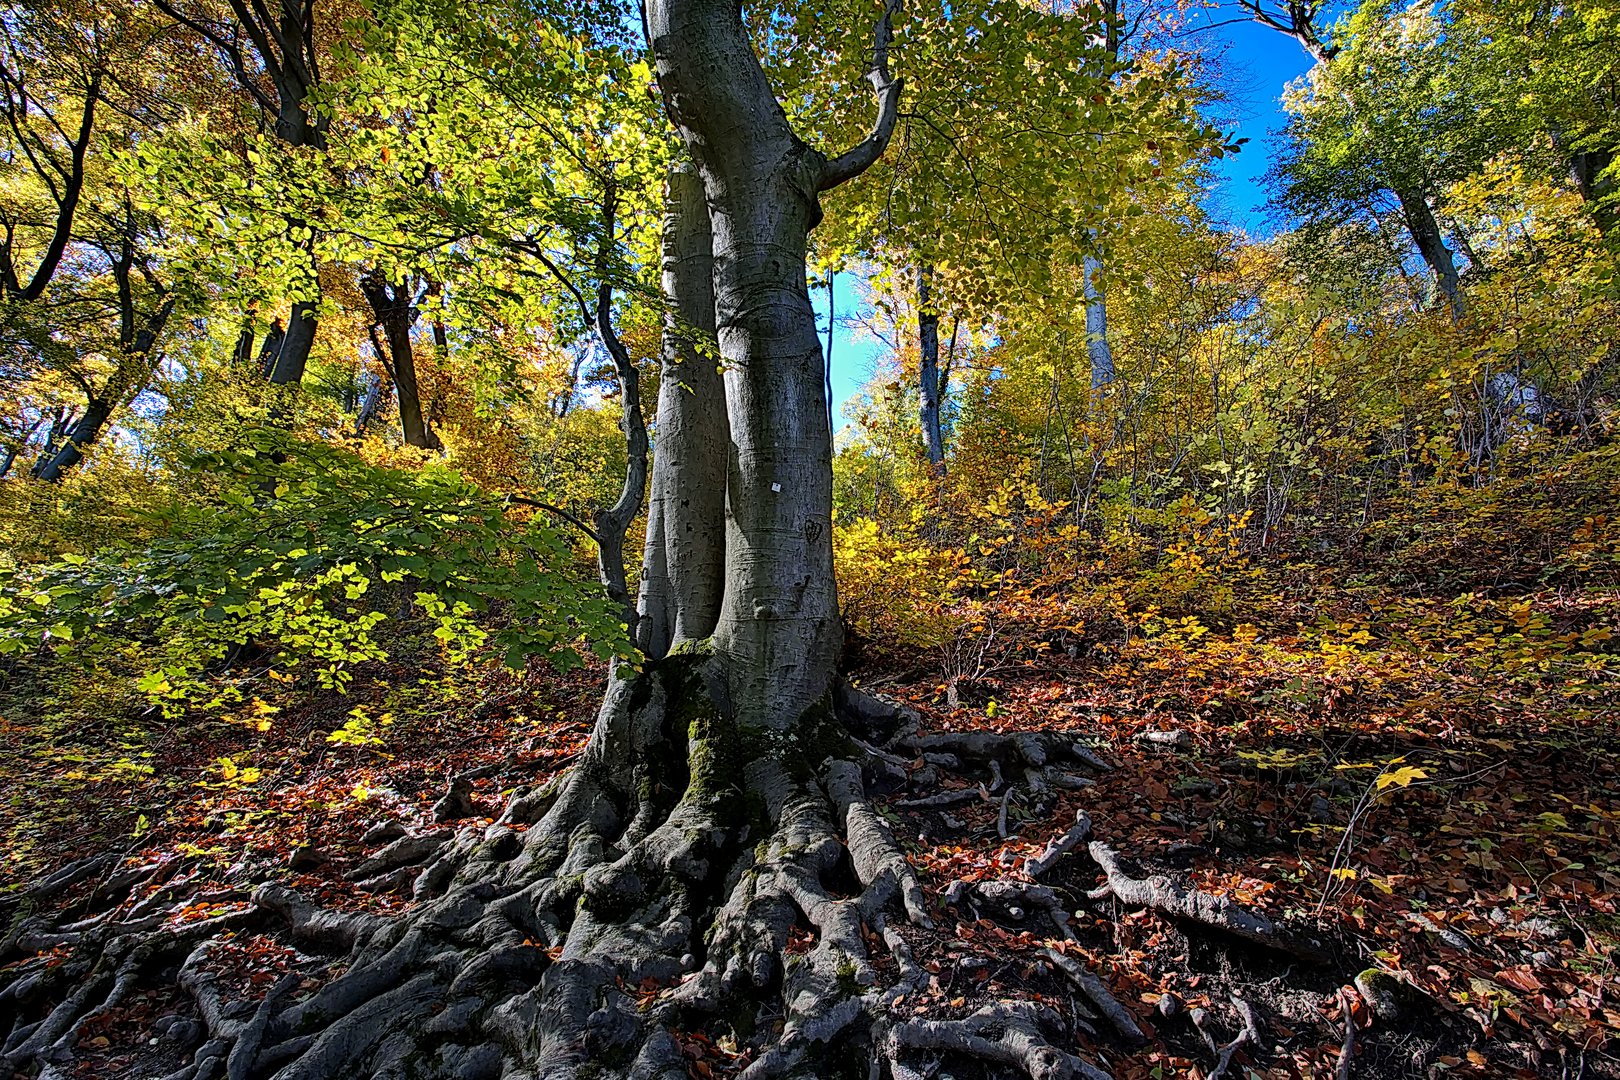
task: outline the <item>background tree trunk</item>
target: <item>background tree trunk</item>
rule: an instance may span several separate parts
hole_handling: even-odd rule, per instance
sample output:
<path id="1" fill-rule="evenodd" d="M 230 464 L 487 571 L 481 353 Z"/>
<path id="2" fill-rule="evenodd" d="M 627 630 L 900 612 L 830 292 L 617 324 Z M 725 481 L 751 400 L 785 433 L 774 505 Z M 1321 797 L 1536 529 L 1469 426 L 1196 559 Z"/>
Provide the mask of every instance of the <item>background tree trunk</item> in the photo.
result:
<path id="1" fill-rule="evenodd" d="M 317 327 L 315 303 L 299 302 L 292 305 L 287 328 L 275 328 L 266 339 L 261 350 L 265 376 L 272 385 L 295 385 L 301 382 L 312 349 Z"/>
<path id="2" fill-rule="evenodd" d="M 1115 369 L 1108 334 L 1106 303 L 1097 282 L 1101 269 L 1100 258 L 1088 253 L 1083 257 L 1082 274 L 1088 359 L 1090 367 L 1092 390 L 1096 391 L 1112 383 L 1115 378 Z M 1119 0 L 1102 0 L 1102 9 L 1106 21 L 1103 42 L 1111 79 L 1120 54 L 1122 25 L 1119 13 Z M 1088 230 L 1091 244 L 1096 247 L 1100 232 L 1093 228 Z"/>
<path id="3" fill-rule="evenodd" d="M 1613 177 L 1606 174 L 1614 162 L 1613 152 L 1608 150 L 1595 150 L 1571 154 L 1571 174 L 1584 201 L 1588 204 L 1599 232 L 1608 241 L 1620 234 L 1620 192 L 1616 192 L 1616 183 Z"/>
<path id="4" fill-rule="evenodd" d="M 1417 248 L 1436 278 L 1438 287 L 1447 300 L 1453 321 L 1461 318 L 1463 307 L 1459 277 L 1451 250 L 1446 246 L 1440 228 L 1426 199 L 1420 192 L 1396 191 L 1407 224 Z"/>
<path id="5" fill-rule="evenodd" d="M 1097 286 L 1096 279 L 1101 270 L 1101 263 L 1094 256 L 1086 255 L 1083 264 L 1083 281 L 1087 350 L 1090 368 L 1092 389 L 1096 391 L 1112 383 L 1115 378 L 1115 369 L 1109 340 L 1105 300 Z"/>
<path id="6" fill-rule="evenodd" d="M 207 42 L 225 62 L 242 90 L 260 109 L 280 141 L 290 147 L 326 148 L 329 115 L 309 108 L 311 93 L 320 82 L 314 0 L 285 0 L 268 6 L 248 0 L 227 0 L 228 15 L 216 9 L 188 6 L 181 0 L 154 0 L 156 7 Z M 300 384 L 309 358 L 317 327 L 316 313 L 320 289 L 317 281 L 315 298 L 292 303 L 285 334 L 261 353 L 266 378 L 274 385 Z M 312 280 L 316 277 L 313 244 L 307 246 Z M 291 220 L 288 225 L 308 225 Z"/>
<path id="7" fill-rule="evenodd" d="M 408 446 L 437 451 L 443 445 L 424 419 L 418 385 L 411 331 L 417 316 L 413 304 L 414 288 L 408 281 L 389 284 L 374 273 L 361 279 L 360 286 L 387 341 L 403 436 Z"/>
<path id="8" fill-rule="evenodd" d="M 944 463 L 943 433 L 941 420 L 942 388 L 939 372 L 939 314 L 932 302 L 932 266 L 925 264 L 918 268 L 916 298 L 918 313 L 920 418 L 928 462 L 936 473 L 943 471 Z"/>
<path id="9" fill-rule="evenodd" d="M 136 329 L 136 313 L 129 279 L 131 261 L 120 261 L 113 269 L 119 284 L 121 315 L 120 338 L 117 366 L 99 393 L 90 396 L 85 413 L 79 417 L 60 442 L 53 440 L 31 471 L 36 479 L 55 482 L 83 461 L 89 449 L 103 434 L 115 410 L 141 393 L 152 375 L 155 345 L 174 308 L 174 298 L 169 298 Z"/>

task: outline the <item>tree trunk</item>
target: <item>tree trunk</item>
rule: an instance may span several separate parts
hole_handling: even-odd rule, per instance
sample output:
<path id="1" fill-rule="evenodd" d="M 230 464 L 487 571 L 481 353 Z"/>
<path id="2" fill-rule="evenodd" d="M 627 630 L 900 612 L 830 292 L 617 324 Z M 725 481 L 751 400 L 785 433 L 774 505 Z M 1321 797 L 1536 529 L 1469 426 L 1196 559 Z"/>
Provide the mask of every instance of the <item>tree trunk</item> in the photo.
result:
<path id="1" fill-rule="evenodd" d="M 167 299 L 136 332 L 132 302 L 128 298 L 127 263 L 121 267 L 124 276 L 120 280 L 123 305 L 120 350 L 117 366 L 100 393 L 90 396 L 86 409 L 59 443 L 53 442 L 35 465 L 31 474 L 37 479 L 54 483 L 83 461 L 89 449 L 102 435 L 113 413 L 118 407 L 142 393 L 152 372 L 154 346 L 174 307 L 173 299 Z"/>
<path id="2" fill-rule="evenodd" d="M 516 794 L 496 821 L 401 837 L 350 873 L 362 888 L 409 888 L 415 903 L 399 917 L 322 909 L 273 878 L 256 890 L 252 909 L 167 927 L 161 907 L 185 881 L 121 875 L 140 903 L 120 898 L 86 933 L 77 895 L 70 938 L 45 920 L 19 918 L 0 955 L 26 930 L 35 942 L 79 942 L 12 1001 L 27 1010 L 0 1052 L 0 1071 L 68 1073 L 85 1024 L 115 1008 L 139 972 L 180 968 L 179 983 L 197 998 L 207 1040 L 175 1078 L 509 1080 L 686 1080 L 690 1066 L 676 1031 L 729 1041 L 740 1049 L 738 1079 L 866 1076 L 887 1057 L 895 1076 L 915 1074 L 900 1058 L 947 1052 L 1044 1080 L 1106 1080 L 1106 1073 L 1047 1039 L 1074 1041 L 1076 1026 L 1029 1000 L 985 1006 L 963 1020 L 898 1020 L 900 1002 L 923 997 L 930 977 L 890 918 L 932 927 L 917 873 L 867 794 L 867 778 L 909 784 L 907 764 L 928 754 L 1005 787 L 1009 775 L 1040 791 L 1084 782 L 1060 766 L 1107 767 L 1069 733 L 919 735 L 916 715 L 833 683 L 838 631 L 830 547 L 831 462 L 820 349 L 805 277 L 806 234 L 817 218 L 817 192 L 859 174 L 885 148 L 900 94 L 887 69 L 888 10 L 879 25 L 871 75 L 881 110 L 868 140 L 830 161 L 798 140 L 775 101 L 732 0 L 648 0 L 647 24 L 662 90 L 698 176 L 672 179 L 665 286 L 672 300 L 665 344 L 664 430 L 647 561 L 667 655 L 615 669 L 587 746 L 557 780 Z M 253 1006 L 226 1000 L 211 935 L 257 929 L 277 917 L 296 944 L 342 955 L 311 993 L 290 973 Z M 1108 847 L 1089 848 L 1120 899 L 1266 941 L 1272 926 L 1221 898 L 1126 874 Z M 695 345 L 705 320 L 705 201 L 712 246 L 712 315 L 725 375 Z M 1067 927 L 1066 905 L 1043 887 L 994 881 L 1056 923 Z M 626 355 L 608 325 L 612 286 L 599 283 L 597 321 L 632 396 Z M 1088 996 L 1141 1040 L 1125 1009 L 1075 964 Z M 639 409 L 625 400 L 633 490 Z"/>
<path id="3" fill-rule="evenodd" d="M 271 6 L 247 0 L 227 0 L 226 6 L 236 23 L 197 12 L 176 0 L 154 0 L 155 6 L 220 52 L 239 86 L 259 108 L 280 142 L 290 147 L 325 149 L 331 114 L 311 107 L 309 102 L 321 79 L 315 0 L 284 0 Z M 297 385 L 302 381 L 316 333 L 319 286 L 316 281 L 314 298 L 292 304 L 285 333 L 277 338 L 273 348 L 268 340 L 260 354 L 265 376 L 272 385 Z M 315 256 L 312 243 L 306 247 L 314 280 Z M 308 227 L 308 222 L 294 221 L 288 224 Z"/>
<path id="4" fill-rule="evenodd" d="M 1425 196 L 1420 193 L 1408 191 L 1396 191 L 1404 216 L 1418 250 L 1435 276 L 1439 289 L 1446 298 L 1453 322 L 1461 318 L 1464 308 L 1459 278 L 1451 250 L 1444 243 L 1443 235 Z"/>
<path id="5" fill-rule="evenodd" d="M 944 469 L 944 448 L 941 418 L 942 390 L 939 368 L 939 312 L 933 305 L 931 291 L 932 267 L 926 264 L 918 268 L 916 298 L 918 313 L 920 418 L 928 462 L 936 474 Z"/>
<path id="6" fill-rule="evenodd" d="M 287 326 L 284 330 L 278 326 L 268 335 L 261 349 L 261 360 L 266 379 L 273 385 L 281 386 L 301 383 L 313 345 L 317 327 L 315 303 L 300 301 L 292 305 Z"/>
<path id="7" fill-rule="evenodd" d="M 33 468 L 32 475 L 39 480 L 53 482 L 61 480 L 66 471 L 77 465 L 83 460 L 88 449 L 101 435 L 114 409 L 114 403 L 105 396 L 99 396 L 90 400 L 85 412 L 77 420 L 60 445 L 49 447 Z"/>
<path id="8" fill-rule="evenodd" d="M 383 378 L 366 373 L 368 378 L 357 406 L 355 426 L 356 437 L 363 436 L 366 428 L 377 412 L 381 401 Z"/>
<path id="9" fill-rule="evenodd" d="M 418 386 L 411 331 L 417 316 L 413 304 L 414 290 L 409 282 L 387 283 L 378 274 L 367 274 L 359 284 L 387 341 L 403 436 L 408 445 L 425 450 L 439 450 L 443 445 L 424 419 Z"/>
<path id="10" fill-rule="evenodd" d="M 1609 150 L 1595 150 L 1571 154 L 1571 174 L 1583 199 L 1589 206 L 1595 225 L 1605 240 L 1611 240 L 1620 234 L 1620 191 L 1616 190 L 1616 179 L 1607 173 L 1614 164 L 1614 153 Z"/>
<path id="11" fill-rule="evenodd" d="M 663 657 L 673 645 L 709 638 L 718 622 L 724 582 L 725 529 L 724 524 L 728 430 L 725 395 L 715 344 L 712 236 L 701 176 L 690 165 L 673 168 L 669 175 L 663 245 L 663 290 L 666 307 L 662 366 L 641 595 L 641 649 L 651 657 Z"/>
<path id="12" fill-rule="evenodd" d="M 830 162 L 795 136 L 759 64 L 737 6 L 720 0 L 649 0 L 645 14 L 666 106 L 703 178 L 712 217 L 716 321 L 731 435 L 726 498 L 726 588 L 714 640 L 738 723 L 790 731 L 811 705 L 829 693 L 841 638 L 832 568 L 831 531 L 831 449 L 822 374 L 823 357 L 806 282 L 807 233 L 820 218 L 819 191 L 863 170 L 881 150 L 894 123 L 891 114 L 858 151 Z M 892 82 L 885 69 L 879 85 L 881 97 Z"/>
<path id="13" fill-rule="evenodd" d="M 1088 359 L 1090 366 L 1094 405 L 1098 403 L 1099 392 L 1115 380 L 1115 369 L 1108 333 L 1106 304 L 1097 280 L 1101 272 L 1100 258 L 1088 252 L 1083 258 L 1082 274 Z M 1102 7 L 1107 22 L 1103 44 L 1108 63 L 1110 80 L 1119 61 L 1121 43 L 1120 30 L 1119 0 L 1103 0 Z M 1093 228 L 1088 230 L 1090 243 L 1095 249 L 1099 238 L 1099 230 Z"/>
<path id="14" fill-rule="evenodd" d="M 33 154 L 25 155 L 56 200 L 56 209 L 51 237 L 47 242 L 39 263 L 27 286 L 20 286 L 16 279 L 16 269 L 11 244 L 7 242 L 0 264 L 4 271 L 0 276 L 0 293 L 11 292 L 24 301 L 35 301 L 41 298 L 58 268 L 72 239 L 75 216 L 86 183 L 87 157 L 94 129 L 96 111 L 105 77 L 99 67 L 87 81 L 79 126 L 69 146 L 69 167 L 61 179 L 59 195 L 55 177 L 41 167 Z"/>
<path id="15" fill-rule="evenodd" d="M 251 311 L 244 322 L 232 351 L 231 366 L 237 369 L 246 368 L 252 359 L 252 352 L 255 335 Z"/>
<path id="16" fill-rule="evenodd" d="M 1086 255 L 1083 264 L 1083 280 L 1087 349 L 1091 375 L 1091 387 L 1095 393 L 1115 380 L 1115 368 L 1109 339 L 1105 299 L 1097 286 L 1096 280 L 1102 268 L 1097 257 Z"/>

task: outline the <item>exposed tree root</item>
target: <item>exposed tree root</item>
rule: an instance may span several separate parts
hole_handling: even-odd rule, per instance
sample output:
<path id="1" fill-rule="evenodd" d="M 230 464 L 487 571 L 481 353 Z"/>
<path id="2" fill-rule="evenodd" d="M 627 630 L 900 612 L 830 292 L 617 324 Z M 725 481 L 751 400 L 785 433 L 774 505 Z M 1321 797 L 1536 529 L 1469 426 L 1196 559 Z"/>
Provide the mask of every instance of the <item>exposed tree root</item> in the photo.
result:
<path id="1" fill-rule="evenodd" d="M 1134 1018 L 1114 996 L 1097 976 L 1086 970 L 1078 961 L 1055 950 L 1047 950 L 1046 955 L 1075 985 L 1130 1045 L 1139 1045 L 1147 1038 Z"/>
<path id="2" fill-rule="evenodd" d="M 650 665 L 643 676 L 611 686 L 587 750 L 564 778 L 514 795 L 493 825 L 415 833 L 380 827 L 367 835 L 382 847 L 346 875 L 360 890 L 410 892 L 418 904 L 399 918 L 329 910 L 272 881 L 258 888 L 250 908 L 217 919 L 176 924 L 186 879 L 172 865 L 120 869 L 113 858 L 74 863 L 20 895 L 31 905 L 101 877 L 99 912 L 58 927 L 19 909 L 3 942 L 15 955 L 69 949 L 66 963 L 21 962 L 0 997 L 19 1018 L 0 1049 L 0 1066 L 47 1075 L 70 1066 L 83 1025 L 118 1005 L 140 979 L 175 970 L 201 1021 L 171 1021 L 166 1037 L 194 1050 L 190 1062 L 168 1080 L 325 1080 L 336 1077 L 538 1080 L 608 1076 L 672 1079 L 688 1075 L 675 1032 L 703 1029 L 734 1039 L 744 1080 L 793 1075 L 860 1075 L 880 1061 L 898 1078 L 916 1077 L 919 1057 L 968 1056 L 1042 1080 L 1107 1076 L 1099 1067 L 1062 1048 L 1064 1019 L 1045 1006 L 1003 1001 L 956 1020 L 926 1020 L 896 1013 L 931 981 L 892 920 L 930 928 L 930 911 L 915 872 L 868 792 L 895 790 L 914 766 L 930 783 L 942 767 L 988 774 L 980 786 L 898 801 L 924 813 L 1000 793 L 1003 814 L 1014 793 L 1078 787 L 1105 764 L 1065 735 L 917 734 L 915 715 L 847 688 L 800 720 L 792 738 L 742 727 L 725 718 L 716 666 L 696 649 Z M 219 931 L 276 926 L 299 948 L 332 957 L 338 974 L 310 993 L 305 972 L 282 977 L 258 1003 L 239 1001 L 219 972 Z M 1112 896 L 1276 947 L 1281 937 L 1264 918 L 1161 878 L 1131 879 L 1105 845 L 1090 844 Z M 969 915 L 1058 937 L 1072 936 L 1063 895 L 1039 882 L 956 882 L 942 899 Z M 1145 1037 L 1130 1013 L 1075 957 L 1051 950 L 1047 956 L 1084 999 L 1068 1022 L 1092 1032 L 1084 1018 L 1106 1018 L 1110 1037 L 1132 1047 Z M 1085 813 L 1025 869 L 1037 878 L 1091 835 Z M 433 818 L 457 817 L 472 805 L 464 777 L 453 779 Z"/>
<path id="3" fill-rule="evenodd" d="M 1076 823 L 1064 836 L 1049 843 L 1041 856 L 1027 860 L 1024 867 L 1025 872 L 1032 878 L 1038 879 L 1051 870 L 1058 860 L 1087 840 L 1092 833 L 1092 823 L 1090 817 L 1083 811 L 1079 811 L 1076 816 Z"/>
<path id="4" fill-rule="evenodd" d="M 1019 1001 L 984 1008 L 961 1020 L 913 1020 L 896 1025 L 887 1032 L 884 1047 L 895 1080 L 920 1080 L 925 1074 L 907 1065 L 903 1059 L 906 1051 L 945 1051 L 1017 1068 L 1034 1080 L 1108 1080 L 1110 1074 L 1050 1043 L 1041 1031 L 1041 1027 L 1056 1028 L 1059 1020 L 1051 1010 Z"/>
<path id="5" fill-rule="evenodd" d="M 1319 952 L 1315 947 L 1290 940 L 1266 917 L 1249 911 L 1229 899 L 1182 885 L 1167 875 L 1154 875 L 1144 879 L 1132 878 L 1121 867 L 1118 855 L 1104 843 L 1093 841 L 1087 846 L 1091 857 L 1105 875 L 1105 884 L 1089 893 L 1092 899 L 1116 898 L 1126 904 L 1147 908 L 1181 920 L 1203 925 L 1264 946 L 1314 960 Z"/>
<path id="6" fill-rule="evenodd" d="M 1218 1048 L 1218 1060 L 1215 1069 L 1209 1073 L 1208 1080 L 1223 1080 L 1228 1074 L 1238 1051 L 1248 1049 L 1259 1052 L 1264 1050 L 1264 1038 L 1255 1009 L 1242 997 L 1234 997 L 1231 1002 L 1237 1011 L 1241 1024 L 1238 1034 L 1226 1044 Z"/>

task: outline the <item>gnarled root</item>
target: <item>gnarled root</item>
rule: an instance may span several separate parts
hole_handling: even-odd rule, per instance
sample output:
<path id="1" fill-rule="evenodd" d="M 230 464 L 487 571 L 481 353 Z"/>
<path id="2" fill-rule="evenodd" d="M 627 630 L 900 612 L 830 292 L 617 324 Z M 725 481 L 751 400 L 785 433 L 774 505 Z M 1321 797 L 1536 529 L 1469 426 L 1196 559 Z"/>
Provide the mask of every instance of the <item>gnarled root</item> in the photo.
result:
<path id="1" fill-rule="evenodd" d="M 1224 897 L 1184 886 L 1165 874 L 1136 879 L 1125 872 L 1116 853 L 1104 843 L 1093 841 L 1088 846 L 1089 854 L 1105 876 L 1105 884 L 1090 892 L 1091 899 L 1116 898 L 1126 904 L 1150 909 L 1172 917 L 1212 928 L 1245 940 L 1307 959 L 1315 959 L 1319 951 L 1313 946 L 1293 941 L 1268 919 Z"/>
<path id="2" fill-rule="evenodd" d="M 922 885 L 870 796 L 895 791 L 919 756 L 927 769 L 979 767 L 990 779 L 966 798 L 1084 786 L 1076 772 L 1108 767 L 1067 735 L 916 734 L 916 716 L 845 687 L 782 731 L 726 715 L 719 665 L 695 649 L 650 664 L 642 675 L 611 684 L 589 744 L 566 777 L 515 796 L 494 824 L 410 834 L 394 827 L 371 835 L 383 847 L 348 874 L 359 889 L 410 892 L 416 905 L 398 918 L 330 911 L 273 881 L 258 888 L 251 910 L 173 930 L 160 925 L 173 912 L 149 898 L 88 922 L 61 927 L 23 918 L 8 943 L 22 952 L 68 946 L 74 957 L 57 967 L 23 968 L 0 996 L 30 1009 L 0 1048 L 0 1063 L 16 1070 L 68 1063 L 83 1023 L 117 1004 L 140 976 L 174 968 L 200 1013 L 194 1059 L 171 1080 L 325 1080 L 330 1077 L 574 1080 L 590 1075 L 673 1080 L 687 1075 L 679 1035 L 696 1030 L 727 1036 L 744 1080 L 799 1074 L 854 1075 L 887 1061 L 897 1078 L 913 1077 L 919 1056 L 967 1055 L 1044 1080 L 1107 1076 L 1066 1048 L 1057 1013 L 1030 1003 L 997 1003 L 958 1020 L 898 1019 L 892 1012 L 930 983 L 900 929 L 932 925 Z M 214 933 L 269 918 L 301 949 L 336 956 L 338 975 L 309 992 L 310 958 L 257 1002 L 234 1001 L 216 974 Z M 1274 944 L 1277 933 L 1261 918 L 1160 879 L 1130 879 L 1103 845 L 1090 845 L 1114 896 Z M 1057 890 L 1034 882 L 965 883 L 945 898 L 972 911 L 1068 935 L 1068 914 Z M 1123 1043 L 1138 1043 L 1143 1033 L 1099 979 L 1062 952 L 1049 954 L 1097 1012 L 1075 1004 L 1076 1017 L 1106 1017 Z M 74 865 L 36 887 L 37 896 L 117 872 L 115 862 Z M 1037 876 L 1089 836 L 1085 815 L 1026 870 Z M 140 881 L 149 896 L 174 896 L 174 868 L 142 867 Z M 435 817 L 464 811 L 464 797 Z"/>
<path id="3" fill-rule="evenodd" d="M 883 1044 L 894 1080 L 920 1080 L 925 1075 L 904 1062 L 906 1051 L 942 1051 L 981 1059 L 991 1063 L 1018 1068 L 1034 1080 L 1109 1080 L 1109 1074 L 1088 1062 L 1053 1045 L 1041 1032 L 1042 1026 L 1052 1029 L 1060 1027 L 1056 1014 L 1049 1009 L 1024 1002 L 1009 1002 L 983 1008 L 960 1020 L 912 1020 L 890 1027 Z"/>
<path id="4" fill-rule="evenodd" d="M 888 1003 L 927 979 L 888 920 L 893 915 L 927 926 L 929 917 L 916 874 L 866 793 L 873 777 L 887 788 L 904 776 L 903 759 L 869 744 L 914 734 L 914 717 L 847 689 L 835 696 L 855 722 L 842 725 L 826 701 L 783 736 L 725 716 L 717 666 L 697 651 L 653 663 L 641 677 L 612 684 L 585 753 L 564 781 L 515 797 L 494 825 L 416 834 L 380 830 L 373 839 L 386 845 L 347 875 L 363 890 L 412 892 L 418 905 L 396 919 L 330 911 L 273 882 L 260 887 L 244 920 L 273 916 L 300 948 L 341 955 L 341 974 L 308 994 L 301 975 L 283 977 L 258 1004 L 228 1000 L 206 932 L 164 933 L 163 956 L 184 957 L 179 980 L 198 1005 L 202 1046 L 174 1080 L 324 1080 L 331 1077 L 557 1080 L 589 1074 L 676 1078 L 687 1074 L 673 1031 L 704 1027 L 729 1033 L 743 1049 L 748 1080 L 791 1073 L 812 1053 L 860 1057 Z M 89 929 L 44 944 L 81 943 L 92 962 L 59 981 L 72 991 L 8 1041 L 4 1063 L 17 1068 L 67 1054 L 82 1023 L 117 1002 L 160 938 L 127 934 L 128 946 L 88 948 Z M 76 867 L 42 884 L 47 890 L 109 869 Z M 58 932 L 39 923 L 35 937 Z"/>

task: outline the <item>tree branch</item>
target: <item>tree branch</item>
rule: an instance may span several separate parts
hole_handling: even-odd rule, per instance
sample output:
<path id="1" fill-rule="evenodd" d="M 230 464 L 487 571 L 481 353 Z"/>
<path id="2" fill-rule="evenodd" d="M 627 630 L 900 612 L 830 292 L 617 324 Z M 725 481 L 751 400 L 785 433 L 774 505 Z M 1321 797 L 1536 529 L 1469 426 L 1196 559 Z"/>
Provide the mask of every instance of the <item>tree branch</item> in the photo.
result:
<path id="1" fill-rule="evenodd" d="M 599 546 L 600 538 L 596 531 L 576 516 L 554 505 L 513 494 L 502 496 L 506 502 L 538 509 L 557 516 L 577 528 Z"/>
<path id="2" fill-rule="evenodd" d="M 1323 41 L 1314 21 L 1320 5 L 1307 0 L 1286 0 L 1286 13 L 1276 13 L 1265 10 L 1260 0 L 1237 0 L 1238 6 L 1249 13 L 1253 20 L 1295 39 L 1317 63 L 1327 63 L 1338 53 L 1337 48 Z"/>
<path id="3" fill-rule="evenodd" d="M 71 164 L 58 208 L 56 226 L 42 259 L 27 287 L 19 294 L 23 301 L 33 301 L 42 296 L 65 252 L 71 235 L 74 217 L 84 187 L 86 166 L 85 160 L 93 132 L 96 106 L 100 98 L 103 73 L 97 69 L 88 83 L 79 130 L 70 147 Z"/>
<path id="4" fill-rule="evenodd" d="M 878 113 L 870 134 L 860 143 L 829 161 L 823 170 L 818 190 L 826 191 L 859 176 L 874 164 L 888 146 L 898 119 L 903 80 L 892 76 L 889 69 L 888 52 L 893 36 L 892 15 L 900 9 L 901 0 L 885 0 L 884 12 L 877 22 L 874 33 L 873 61 L 866 78 L 872 84 L 877 101 Z"/>
<path id="5" fill-rule="evenodd" d="M 240 48 L 236 42 L 228 40 L 200 20 L 195 19 L 181 11 L 167 0 L 154 0 L 154 4 L 178 23 L 203 37 L 226 59 L 239 84 L 272 119 L 278 114 L 278 107 L 261 88 L 248 70 Z M 261 56 L 261 61 L 266 64 L 267 72 L 271 69 L 273 60 Z"/>

